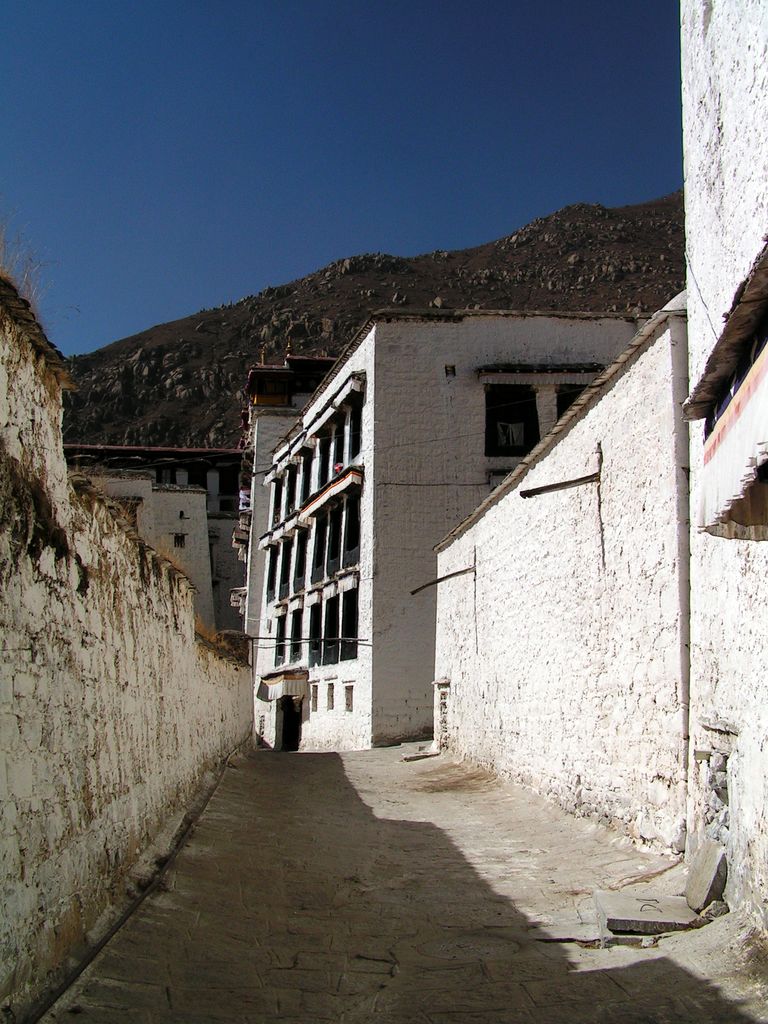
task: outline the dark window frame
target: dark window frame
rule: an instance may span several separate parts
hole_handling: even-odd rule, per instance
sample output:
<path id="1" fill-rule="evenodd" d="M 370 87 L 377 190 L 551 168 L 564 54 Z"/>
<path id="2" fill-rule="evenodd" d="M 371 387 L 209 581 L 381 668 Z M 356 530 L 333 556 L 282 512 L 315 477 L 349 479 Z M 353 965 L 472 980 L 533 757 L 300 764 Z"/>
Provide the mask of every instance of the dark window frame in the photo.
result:
<path id="1" fill-rule="evenodd" d="M 490 457 L 523 456 L 529 453 L 541 439 L 535 388 L 528 384 L 488 384 L 485 388 L 485 456 Z M 522 428 L 522 441 L 505 443 L 501 440 L 504 429 L 510 437 L 513 428 Z"/>
<path id="2" fill-rule="evenodd" d="M 331 433 L 326 433 L 320 439 L 318 445 L 318 479 L 317 481 L 318 489 L 322 488 L 332 477 L 331 461 L 330 458 L 332 438 Z"/>
<path id="3" fill-rule="evenodd" d="M 360 556 L 360 531 L 361 527 L 360 514 L 360 506 L 361 498 L 359 494 L 348 494 L 345 503 L 345 511 L 342 547 L 342 567 L 348 567 L 358 563 Z"/>
<path id="4" fill-rule="evenodd" d="M 297 466 L 293 464 L 286 469 L 285 478 L 286 504 L 286 516 L 290 515 L 296 507 L 297 481 Z"/>
<path id="5" fill-rule="evenodd" d="M 280 600 L 286 598 L 290 592 L 291 580 L 291 563 L 293 548 L 293 538 L 289 537 L 281 543 L 281 558 L 278 594 Z"/>
<path id="6" fill-rule="evenodd" d="M 341 634 L 340 661 L 357 659 L 358 647 L 359 596 L 357 587 L 347 591 L 342 595 L 341 614 Z"/>
<path id="7" fill-rule="evenodd" d="M 323 619 L 324 627 L 322 651 L 322 661 L 323 665 L 339 663 L 339 655 L 340 600 L 338 594 L 325 602 Z"/>
<path id="8" fill-rule="evenodd" d="M 304 449 L 302 457 L 302 471 L 301 486 L 300 505 L 305 504 L 312 492 L 312 475 L 313 453 L 311 449 Z"/>
<path id="9" fill-rule="evenodd" d="M 278 553 L 278 549 L 276 545 L 270 545 L 267 551 L 266 594 L 266 598 L 267 602 L 272 602 L 276 596 Z"/>
<path id="10" fill-rule="evenodd" d="M 295 556 L 292 588 L 294 593 L 303 590 L 305 584 L 308 541 L 309 534 L 306 529 L 296 531 L 295 548 Z"/>
<path id="11" fill-rule="evenodd" d="M 282 505 L 283 483 L 282 478 L 278 477 L 273 483 L 272 504 L 272 510 L 271 521 L 273 526 L 280 522 L 282 517 Z"/>
<path id="12" fill-rule="evenodd" d="M 335 477 L 343 468 L 345 464 L 345 444 L 344 446 L 345 437 L 344 422 L 337 424 L 333 436 L 331 451 L 332 458 L 331 465 L 331 478 Z"/>
<path id="13" fill-rule="evenodd" d="M 326 568 L 326 573 L 329 577 L 338 571 L 341 566 L 343 515 L 343 505 L 339 503 L 330 508 L 327 520 L 328 524 L 327 535 Z"/>
<path id="14" fill-rule="evenodd" d="M 276 621 L 276 632 L 275 653 L 274 662 L 275 666 L 281 665 L 285 663 L 286 655 L 286 622 L 287 616 L 279 616 Z"/>
<path id="15" fill-rule="evenodd" d="M 322 660 L 322 605 L 319 601 L 312 605 L 310 609 L 308 663 L 310 667 L 320 664 Z"/>
<path id="16" fill-rule="evenodd" d="M 291 615 L 290 661 L 293 663 L 301 660 L 303 647 L 302 629 L 303 621 L 303 610 L 299 608 L 294 610 Z"/>
<path id="17" fill-rule="evenodd" d="M 355 403 L 351 406 L 349 424 L 349 463 L 353 462 L 359 456 L 362 446 L 362 403 Z"/>
<path id="18" fill-rule="evenodd" d="M 310 579 L 313 584 L 325 578 L 326 564 L 326 556 L 328 525 L 327 515 L 323 514 L 319 514 L 316 519 L 311 570 Z"/>

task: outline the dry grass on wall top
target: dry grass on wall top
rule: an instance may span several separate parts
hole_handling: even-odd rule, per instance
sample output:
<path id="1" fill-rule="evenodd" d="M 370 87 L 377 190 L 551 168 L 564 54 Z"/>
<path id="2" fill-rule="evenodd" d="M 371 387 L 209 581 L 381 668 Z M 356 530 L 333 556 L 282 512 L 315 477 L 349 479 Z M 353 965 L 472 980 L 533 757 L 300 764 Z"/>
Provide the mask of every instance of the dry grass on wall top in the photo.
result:
<path id="1" fill-rule="evenodd" d="M 173 551 L 164 544 L 158 544 L 154 549 L 159 557 L 163 559 L 173 570 L 185 577 L 188 581 L 191 588 L 195 589 L 187 574 L 187 571 L 174 555 Z"/>
<path id="2" fill-rule="evenodd" d="M 220 632 L 205 623 L 200 617 L 196 615 L 195 624 L 195 633 L 197 642 L 203 645 L 216 654 L 240 665 L 249 665 L 248 654 L 248 646 L 246 637 L 233 631 L 224 631 Z"/>
<path id="3" fill-rule="evenodd" d="M 12 235 L 7 221 L 0 221 L 0 275 L 13 285 L 20 297 L 28 301 L 36 319 L 40 321 L 39 306 L 44 290 L 40 280 L 44 262 L 34 256 L 22 239 L 20 235 Z"/>
<path id="4" fill-rule="evenodd" d="M 143 540 L 136 529 L 134 513 L 127 500 L 112 497 L 107 493 L 103 479 L 97 474 L 90 475 L 77 470 L 70 470 L 69 479 L 74 490 L 83 505 L 91 511 L 98 505 L 107 510 L 117 525 L 155 564 L 156 568 L 165 569 L 173 576 L 182 577 L 191 589 L 195 589 L 185 569 L 174 556 L 172 550 L 163 545 L 153 547 Z"/>

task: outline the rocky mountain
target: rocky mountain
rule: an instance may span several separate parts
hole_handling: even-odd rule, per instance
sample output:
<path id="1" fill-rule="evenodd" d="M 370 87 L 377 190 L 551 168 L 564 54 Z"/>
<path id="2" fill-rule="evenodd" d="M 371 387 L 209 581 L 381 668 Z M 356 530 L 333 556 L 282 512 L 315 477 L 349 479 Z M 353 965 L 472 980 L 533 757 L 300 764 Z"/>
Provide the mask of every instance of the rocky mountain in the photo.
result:
<path id="1" fill-rule="evenodd" d="M 256 361 L 280 362 L 289 344 L 293 354 L 336 354 L 374 310 L 393 306 L 412 311 L 429 307 L 577 311 L 655 311 L 684 286 L 682 195 L 678 193 L 645 204 L 614 208 L 579 203 L 533 221 L 507 237 L 477 247 L 454 251 L 437 251 L 409 258 L 373 253 L 343 258 L 301 279 L 155 327 L 70 360 L 70 370 L 80 390 L 70 396 L 65 413 L 65 440 L 86 443 L 204 446 L 233 446 L 238 442 L 242 389 L 249 366 Z"/>

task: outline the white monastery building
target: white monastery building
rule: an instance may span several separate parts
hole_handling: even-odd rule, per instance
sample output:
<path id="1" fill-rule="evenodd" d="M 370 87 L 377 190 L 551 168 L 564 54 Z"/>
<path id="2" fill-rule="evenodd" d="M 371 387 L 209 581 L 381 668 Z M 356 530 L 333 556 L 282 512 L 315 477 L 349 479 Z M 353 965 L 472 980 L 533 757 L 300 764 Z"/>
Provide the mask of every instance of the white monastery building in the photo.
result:
<path id="1" fill-rule="evenodd" d="M 462 312 L 407 313 L 381 313 L 358 333 L 310 401 L 296 426 L 275 452 L 273 467 L 266 480 L 271 492 L 268 528 L 258 543 L 267 559 L 261 617 L 257 638 L 255 722 L 258 741 L 274 748 L 356 749 L 430 735 L 433 722 L 435 587 L 436 559 L 432 546 L 525 457 L 594 377 L 626 347 L 636 330 L 636 320 L 620 315 Z"/>
<path id="2" fill-rule="evenodd" d="M 231 590 L 242 590 L 244 573 L 231 542 L 232 530 L 237 521 L 238 489 L 242 457 L 239 449 L 176 448 L 111 445 L 65 444 L 64 449 L 68 463 L 91 478 L 102 491 L 120 503 L 126 519 L 142 538 L 164 556 L 170 558 L 188 577 L 195 587 L 195 611 L 205 625 L 216 630 L 242 630 L 241 621 L 230 600 Z"/>
<path id="3" fill-rule="evenodd" d="M 640 840 L 681 851 L 685 843 L 688 681 L 687 668 L 687 429 L 681 413 L 687 390 L 687 357 L 683 295 L 643 325 L 625 352 L 578 397 L 555 427 L 501 485 L 437 546 L 439 583 L 436 634 L 435 745 L 530 786 L 574 812 L 595 814 Z"/>
<path id="4" fill-rule="evenodd" d="M 706 837 L 726 845 L 729 866 L 728 901 L 752 907 L 764 927 L 768 925 L 768 636 L 766 625 L 766 583 L 768 572 L 768 342 L 768 8 L 762 0 L 714 1 L 682 0 L 682 54 L 686 232 L 688 261 L 690 397 L 685 410 L 691 421 L 691 751 L 689 798 L 690 845 L 693 850 Z"/>

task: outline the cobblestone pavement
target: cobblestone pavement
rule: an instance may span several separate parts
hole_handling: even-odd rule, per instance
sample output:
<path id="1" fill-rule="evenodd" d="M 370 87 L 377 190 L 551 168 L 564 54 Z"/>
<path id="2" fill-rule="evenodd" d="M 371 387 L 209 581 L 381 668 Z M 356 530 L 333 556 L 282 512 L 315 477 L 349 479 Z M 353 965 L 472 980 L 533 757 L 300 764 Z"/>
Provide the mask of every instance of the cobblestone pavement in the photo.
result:
<path id="1" fill-rule="evenodd" d="M 580 942 L 597 934 L 590 913 L 592 888 L 616 886 L 667 867 L 670 862 L 637 851 L 606 829 L 568 816 L 531 793 L 444 758 L 402 763 L 402 747 L 347 754 L 255 754 L 231 766 L 167 877 L 165 888 L 149 897 L 43 1020 L 150 1024 L 269 1021 L 404 1024 L 639 1024 L 768 1021 L 768 989 L 760 946 L 745 939 L 746 926 L 732 914 L 696 932 L 677 935 L 652 948 L 588 948 Z M 655 888 L 679 885 L 680 867 L 653 878 Z"/>

